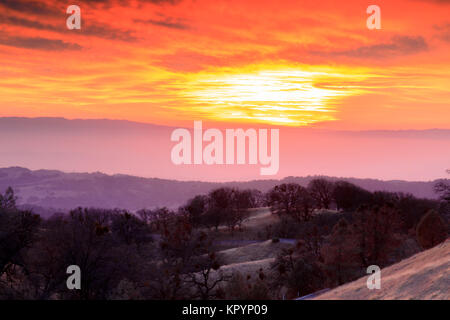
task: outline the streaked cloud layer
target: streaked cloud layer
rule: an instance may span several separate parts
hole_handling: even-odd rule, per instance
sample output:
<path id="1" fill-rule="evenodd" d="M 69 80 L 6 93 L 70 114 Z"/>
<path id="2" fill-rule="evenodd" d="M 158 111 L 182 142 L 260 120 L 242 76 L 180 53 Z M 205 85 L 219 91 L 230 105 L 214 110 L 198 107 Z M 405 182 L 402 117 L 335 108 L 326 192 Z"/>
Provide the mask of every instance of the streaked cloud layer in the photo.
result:
<path id="1" fill-rule="evenodd" d="M 189 125 L 194 120 L 207 120 L 220 123 L 234 122 L 263 125 L 312 126 L 345 129 L 411 129 L 450 128 L 450 54 L 448 1 L 423 1 L 417 0 L 377 1 L 381 8 L 382 30 L 367 30 L 366 25 L 366 1 L 258 1 L 230 0 L 164 1 L 100 0 L 79 2 L 82 12 L 82 30 L 68 31 L 65 25 L 67 3 L 59 1 L 4 0 L 0 2 L 0 116 L 57 116 L 71 118 L 104 118 L 134 120 L 167 125 Z"/>

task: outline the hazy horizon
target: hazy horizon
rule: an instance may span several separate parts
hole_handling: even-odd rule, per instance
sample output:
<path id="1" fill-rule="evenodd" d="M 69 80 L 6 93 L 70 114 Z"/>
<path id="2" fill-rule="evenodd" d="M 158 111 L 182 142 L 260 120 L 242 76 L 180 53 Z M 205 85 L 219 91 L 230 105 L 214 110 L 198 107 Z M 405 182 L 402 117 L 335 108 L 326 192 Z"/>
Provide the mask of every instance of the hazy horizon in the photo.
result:
<path id="1" fill-rule="evenodd" d="M 304 128 L 280 128 L 280 172 L 274 176 L 260 176 L 257 165 L 186 165 L 176 166 L 171 162 L 170 152 L 175 142 L 170 142 L 170 135 L 174 127 L 118 120 L 96 119 L 70 120 L 59 118 L 39 117 L 41 118 L 3 117 L 0 121 L 0 140 L 2 147 L 0 162 L 1 167 L 18 166 L 34 170 L 39 169 L 59 170 L 65 172 L 102 172 L 106 174 L 119 174 L 185 181 L 240 181 L 274 179 L 280 179 L 291 176 L 325 175 L 329 176 L 363 178 L 384 180 L 429 181 L 446 177 L 447 161 L 450 157 L 450 148 L 446 148 L 450 141 L 450 129 L 414 130 L 344 131 Z M 285 141 L 295 141 L 294 147 Z M 243 126 L 235 125 L 230 128 L 238 128 Z M 205 129 L 211 127 L 205 123 Z"/>
<path id="2" fill-rule="evenodd" d="M 314 174 L 299 176 L 292 175 L 290 176 L 285 176 L 277 178 L 264 178 L 264 177 L 245 180 L 201 180 L 185 179 L 187 180 L 163 178 L 155 176 L 147 176 L 127 174 L 119 172 L 115 173 L 108 173 L 100 171 L 67 171 L 48 168 L 38 168 L 34 169 L 26 167 L 10 165 L 10 166 L 0 167 L 0 170 L 5 169 L 12 169 L 16 168 L 28 170 L 33 172 L 40 171 L 46 171 L 50 172 L 55 171 L 67 174 L 93 175 L 98 174 L 104 175 L 112 177 L 117 176 L 124 176 L 138 178 L 164 180 L 179 182 L 189 182 L 222 183 L 244 182 L 265 181 L 279 181 L 286 180 L 290 178 L 307 178 L 314 177 L 335 178 L 341 180 L 355 179 L 366 180 L 374 180 L 384 182 L 425 182 L 423 183 L 433 182 L 437 180 L 448 180 L 449 178 L 444 175 L 442 178 L 439 178 L 427 180 L 414 180 L 392 179 L 382 179 L 366 177 L 344 176 L 314 175 Z"/>

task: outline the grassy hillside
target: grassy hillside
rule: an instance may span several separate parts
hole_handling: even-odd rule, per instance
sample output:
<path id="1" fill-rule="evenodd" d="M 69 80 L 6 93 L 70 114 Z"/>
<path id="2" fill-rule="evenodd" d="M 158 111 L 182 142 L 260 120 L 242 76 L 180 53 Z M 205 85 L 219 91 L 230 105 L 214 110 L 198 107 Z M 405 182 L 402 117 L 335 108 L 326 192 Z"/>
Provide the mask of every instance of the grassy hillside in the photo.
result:
<path id="1" fill-rule="evenodd" d="M 426 300 L 430 299 L 443 300 L 450 300 L 450 238 L 447 241 L 433 248 L 415 255 L 398 263 L 381 270 L 381 289 L 377 290 L 369 290 L 366 285 L 367 277 L 363 277 L 355 281 L 336 288 L 317 297 L 316 299 L 326 300 L 333 299 L 360 299 L 364 300 L 381 299 L 399 299 L 404 300 L 415 299 Z"/>

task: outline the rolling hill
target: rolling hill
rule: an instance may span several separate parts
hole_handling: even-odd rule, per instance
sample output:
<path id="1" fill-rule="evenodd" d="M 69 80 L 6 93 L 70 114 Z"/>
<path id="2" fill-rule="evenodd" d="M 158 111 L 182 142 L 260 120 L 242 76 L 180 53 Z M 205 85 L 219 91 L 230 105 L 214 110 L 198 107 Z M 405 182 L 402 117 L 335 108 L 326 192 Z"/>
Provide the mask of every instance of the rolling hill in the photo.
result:
<path id="1" fill-rule="evenodd" d="M 109 175 L 101 173 L 66 173 L 54 170 L 31 170 L 20 167 L 11 167 L 7 168 L 0 168 L 0 192 L 2 192 L 9 186 L 13 187 L 18 197 L 18 204 L 32 206 L 41 214 L 46 212 L 49 208 L 66 210 L 81 206 L 87 207 L 118 208 L 134 210 L 164 206 L 175 208 L 184 203 L 190 198 L 199 194 L 204 194 L 217 187 L 226 186 L 257 189 L 264 192 L 278 184 L 286 182 L 295 182 L 305 186 L 315 176 L 301 177 L 290 177 L 280 180 L 256 180 L 244 182 L 233 182 L 219 183 L 195 181 L 181 181 L 153 178 L 147 178 L 125 175 Z M 370 191 L 383 190 L 410 193 L 418 197 L 431 198 L 437 197 L 433 191 L 434 182 L 385 181 L 369 179 L 344 178 Z M 340 179 L 335 177 L 327 177 L 328 179 L 335 180 Z"/>
<path id="2" fill-rule="evenodd" d="M 393 265 L 381 270 L 381 288 L 378 290 L 369 290 L 366 285 L 367 277 L 363 277 L 353 282 L 341 286 L 320 295 L 315 299 L 322 300 L 371 300 L 375 299 L 402 300 L 427 300 L 431 299 L 438 300 L 450 300 L 450 238 L 447 241 L 433 248 L 419 253 Z"/>

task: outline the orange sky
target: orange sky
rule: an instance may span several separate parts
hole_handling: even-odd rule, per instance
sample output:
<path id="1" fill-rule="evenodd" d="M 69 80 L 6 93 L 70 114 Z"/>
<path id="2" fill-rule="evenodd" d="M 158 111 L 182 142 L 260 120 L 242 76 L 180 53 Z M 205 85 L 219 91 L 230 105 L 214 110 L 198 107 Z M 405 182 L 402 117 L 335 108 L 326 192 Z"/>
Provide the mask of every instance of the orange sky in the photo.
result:
<path id="1" fill-rule="evenodd" d="M 168 125 L 192 125 L 192 120 L 206 120 L 226 124 L 230 122 L 263 125 L 315 126 L 323 128 L 352 130 L 371 129 L 409 129 L 450 128 L 450 1 L 439 0 L 377 1 L 252 1 L 240 0 L 154 1 L 103 0 L 70 2 L 48 1 L 3 0 L 0 4 L 0 116 L 88 118 L 122 119 Z M 70 31 L 66 29 L 66 9 L 71 3 L 81 6 L 82 29 Z M 366 29 L 366 7 L 375 3 L 381 7 L 382 30 Z"/>

